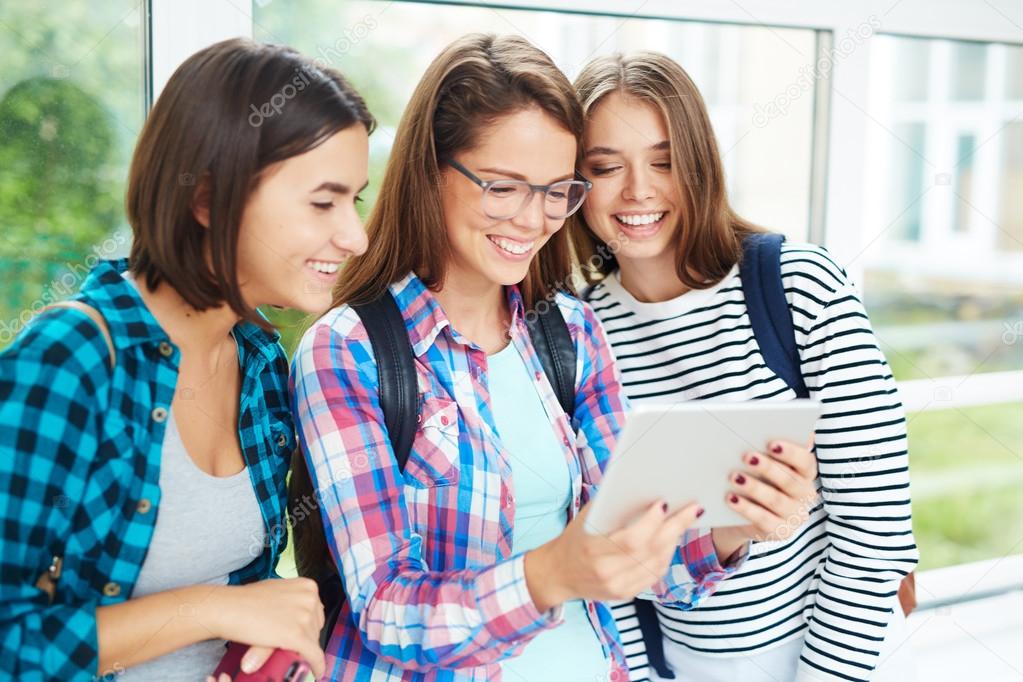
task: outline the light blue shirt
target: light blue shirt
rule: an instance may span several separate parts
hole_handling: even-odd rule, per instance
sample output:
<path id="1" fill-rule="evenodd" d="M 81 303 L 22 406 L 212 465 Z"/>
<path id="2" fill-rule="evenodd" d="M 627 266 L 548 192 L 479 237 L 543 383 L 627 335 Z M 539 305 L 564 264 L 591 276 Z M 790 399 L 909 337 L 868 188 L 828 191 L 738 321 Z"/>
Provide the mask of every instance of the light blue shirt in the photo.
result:
<path id="1" fill-rule="evenodd" d="M 535 387 L 532 375 L 512 343 L 503 350 L 488 357 L 491 404 L 498 433 L 509 455 L 516 506 L 513 530 L 513 552 L 517 554 L 531 550 L 557 537 L 566 528 L 572 496 L 569 470 L 562 451 Z M 607 679 L 610 664 L 587 614 L 584 601 L 574 601 L 564 604 L 564 623 L 543 632 L 528 643 L 520 655 L 502 662 L 503 677 L 510 682 L 544 680 L 587 681 Z"/>

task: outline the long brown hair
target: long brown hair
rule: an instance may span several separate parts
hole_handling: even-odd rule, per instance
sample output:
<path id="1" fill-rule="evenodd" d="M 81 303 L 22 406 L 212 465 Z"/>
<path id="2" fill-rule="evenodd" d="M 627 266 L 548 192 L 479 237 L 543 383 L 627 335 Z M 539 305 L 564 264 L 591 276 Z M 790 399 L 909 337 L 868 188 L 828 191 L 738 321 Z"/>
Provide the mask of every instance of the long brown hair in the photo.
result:
<path id="1" fill-rule="evenodd" d="M 583 114 L 571 83 L 545 53 L 521 37 L 471 33 L 453 42 L 430 64 L 411 97 L 399 124 L 378 197 L 365 226 L 370 240 L 367 252 L 347 265 L 334 291 L 333 307 L 348 303 L 361 303 L 378 298 L 390 284 L 412 271 L 434 291 L 442 286 L 449 253 L 440 194 L 442 162 L 476 145 L 486 127 L 498 118 L 537 106 L 581 140 Z M 551 294 L 555 288 L 567 288 L 571 266 L 570 238 L 566 229 L 561 229 L 540 249 L 520 287 L 527 308 Z"/>
<path id="2" fill-rule="evenodd" d="M 532 107 L 539 107 L 581 141 L 583 113 L 572 85 L 546 54 L 521 37 L 471 33 L 453 42 L 430 65 L 413 93 L 400 121 L 377 200 L 366 223 L 369 243 L 365 254 L 349 262 L 334 290 L 332 307 L 369 302 L 380 297 L 391 283 L 414 271 L 427 287 L 437 290 L 442 286 L 449 253 L 441 201 L 441 162 L 478 144 L 486 127 L 501 117 Z M 294 532 L 296 564 L 300 575 L 317 579 L 323 588 L 335 567 L 328 550 L 320 513 L 308 508 L 319 503 L 302 452 L 295 453 L 289 489 L 289 504 Z M 527 309 L 571 284 L 571 238 L 563 227 L 545 244 L 534 259 L 520 288 Z M 321 592 L 325 600 L 336 596 Z"/>
<path id="3" fill-rule="evenodd" d="M 129 266 L 152 290 L 165 281 L 198 311 L 226 304 L 239 316 L 266 328 L 270 325 L 244 301 L 237 278 L 237 243 L 242 214 L 266 167 L 312 149 L 340 130 L 359 124 L 371 132 L 375 123 L 363 100 L 340 73 L 318 66 L 291 48 L 231 38 L 203 49 L 186 59 L 171 76 L 143 126 L 131 164 L 126 199 L 126 213 L 134 233 Z M 209 205 L 209 229 L 197 222 L 192 204 L 200 194 Z"/>
<path id="4" fill-rule="evenodd" d="M 669 135 L 672 173 L 681 199 L 675 258 L 677 276 L 687 288 L 704 289 L 721 280 L 741 258 L 743 237 L 765 230 L 737 215 L 728 202 L 723 168 L 716 140 L 704 100 L 696 86 L 681 66 L 664 54 L 644 51 L 626 55 L 617 54 L 595 58 L 583 68 L 575 83 L 585 114 L 590 116 L 608 94 L 619 92 L 653 105 L 662 113 Z M 578 258 L 584 264 L 583 273 L 590 281 L 597 281 L 619 267 L 613 254 L 591 229 L 581 211 L 573 216 L 569 227 Z"/>

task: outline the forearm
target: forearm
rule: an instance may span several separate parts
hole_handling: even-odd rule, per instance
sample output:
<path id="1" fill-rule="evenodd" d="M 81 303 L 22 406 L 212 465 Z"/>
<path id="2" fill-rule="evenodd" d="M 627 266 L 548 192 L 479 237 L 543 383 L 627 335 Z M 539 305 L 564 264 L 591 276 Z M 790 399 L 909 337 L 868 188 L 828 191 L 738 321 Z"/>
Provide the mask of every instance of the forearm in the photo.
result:
<path id="1" fill-rule="evenodd" d="M 410 670 L 424 671 L 436 668 L 451 668 L 480 665 L 502 658 L 516 647 L 557 622 L 554 612 L 540 612 L 534 604 L 526 584 L 523 556 L 516 556 L 484 569 L 443 572 L 404 571 L 398 575 L 382 576 L 378 590 L 368 586 L 374 597 L 353 602 L 363 641 L 375 653 Z"/>
<path id="2" fill-rule="evenodd" d="M 197 642 L 220 637 L 216 602 L 220 591 L 233 588 L 226 586 L 201 585 L 182 588 L 153 594 L 113 605 L 96 608 L 99 652 L 99 673 L 121 670 L 159 657 Z"/>

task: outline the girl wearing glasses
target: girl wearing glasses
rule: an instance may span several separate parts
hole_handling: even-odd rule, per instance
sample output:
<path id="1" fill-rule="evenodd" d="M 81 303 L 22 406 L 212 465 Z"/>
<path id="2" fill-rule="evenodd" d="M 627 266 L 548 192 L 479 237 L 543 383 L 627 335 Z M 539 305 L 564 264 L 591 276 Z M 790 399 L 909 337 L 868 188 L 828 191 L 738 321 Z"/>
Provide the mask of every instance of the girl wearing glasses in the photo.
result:
<path id="1" fill-rule="evenodd" d="M 337 72 L 321 69 L 290 49 L 231 39 L 197 52 L 176 70 L 149 114 L 134 153 L 127 190 L 128 217 L 134 237 L 129 259 L 96 263 L 73 303 L 40 313 L 0 358 L 0 678 L 11 680 L 199 680 L 214 671 L 225 652 L 225 639 L 251 645 L 241 666 L 253 672 L 276 646 L 298 652 L 319 675 L 324 663 L 317 639 L 323 613 L 313 580 L 276 578 L 275 568 L 285 544 L 285 481 L 295 440 L 287 390 L 287 361 L 276 332 L 256 308 L 268 304 L 320 312 L 330 303 L 331 269 L 365 249 L 366 238 L 354 203 L 367 178 L 368 134 L 374 123 L 361 98 Z M 283 92 L 291 94 L 283 108 L 273 109 Z"/>
<path id="2" fill-rule="evenodd" d="M 327 676 L 339 680 L 627 680 L 625 659 L 606 600 L 632 596 L 647 589 L 671 603 L 698 604 L 730 572 L 717 557 L 741 563 L 747 536 L 687 530 L 701 512 L 694 504 L 670 513 L 658 501 L 633 525 L 607 536 L 585 534 L 583 502 L 599 483 L 626 408 L 604 333 L 589 307 L 566 293 L 570 276 L 568 235 L 561 226 L 581 206 L 589 185 L 575 173 L 582 112 L 570 83 L 546 55 L 520 38 L 471 35 L 453 43 L 431 64 L 407 106 L 368 228 L 372 238 L 367 253 L 347 267 L 334 294 L 335 307 L 307 331 L 293 359 L 293 398 L 303 455 L 318 495 L 327 544 L 348 596 L 326 646 Z M 399 471 L 380 406 L 377 367 L 364 324 L 351 306 L 390 294 L 397 301 L 416 361 L 419 424 L 406 468 Z M 574 410 L 565 414 L 540 363 L 524 322 L 529 312 L 542 300 L 553 300 L 567 322 L 578 359 Z M 799 513 L 800 498 L 812 492 L 812 473 L 790 497 L 779 494 L 778 517 Z M 808 462 L 809 452 L 793 448 L 789 458 Z M 740 510 L 754 505 L 736 497 Z"/>
<path id="3" fill-rule="evenodd" d="M 810 395 L 825 405 L 815 438 L 822 498 L 805 525 L 782 541 L 753 543 L 748 559 L 723 588 L 689 612 L 664 604 L 654 604 L 663 637 L 649 642 L 649 658 L 668 680 L 672 669 L 684 679 L 765 681 L 803 679 L 852 680 L 910 678 L 896 661 L 872 677 L 881 649 L 894 650 L 904 635 L 904 615 L 896 599 L 900 579 L 914 568 L 918 556 L 911 529 L 905 422 L 894 381 L 852 282 L 823 248 L 806 244 L 782 244 L 781 277 L 795 333 L 802 376 Z M 632 400 L 733 399 L 791 400 L 796 394 L 767 364 L 753 333 L 738 265 L 745 237 L 764 231 L 734 214 L 726 199 L 722 167 L 708 115 L 698 90 L 680 66 L 661 54 L 601 57 L 586 66 L 576 82 L 587 117 L 581 169 L 594 185 L 574 230 L 581 259 L 596 266 L 597 284 L 588 299 L 604 324 L 624 377 L 624 390 Z M 625 635 L 635 680 L 661 679 L 648 663 L 638 631 Z M 615 605 L 618 622 L 635 624 L 635 605 Z M 590 258 L 611 241 L 621 245 L 611 258 Z M 654 661 L 663 643 L 664 662 Z"/>

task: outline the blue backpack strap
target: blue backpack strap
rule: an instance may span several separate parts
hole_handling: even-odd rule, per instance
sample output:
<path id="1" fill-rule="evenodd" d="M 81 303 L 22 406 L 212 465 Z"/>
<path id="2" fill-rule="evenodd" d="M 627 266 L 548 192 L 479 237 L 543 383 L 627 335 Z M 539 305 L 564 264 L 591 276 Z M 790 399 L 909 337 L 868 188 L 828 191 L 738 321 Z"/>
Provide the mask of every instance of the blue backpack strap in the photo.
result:
<path id="1" fill-rule="evenodd" d="M 743 243 L 743 255 L 740 264 L 740 278 L 754 335 L 767 365 L 774 372 L 801 398 L 808 397 L 809 393 L 803 379 L 791 311 L 788 305 L 781 276 L 781 245 L 784 241 L 784 235 L 771 233 L 755 233 L 747 236 Z"/>

